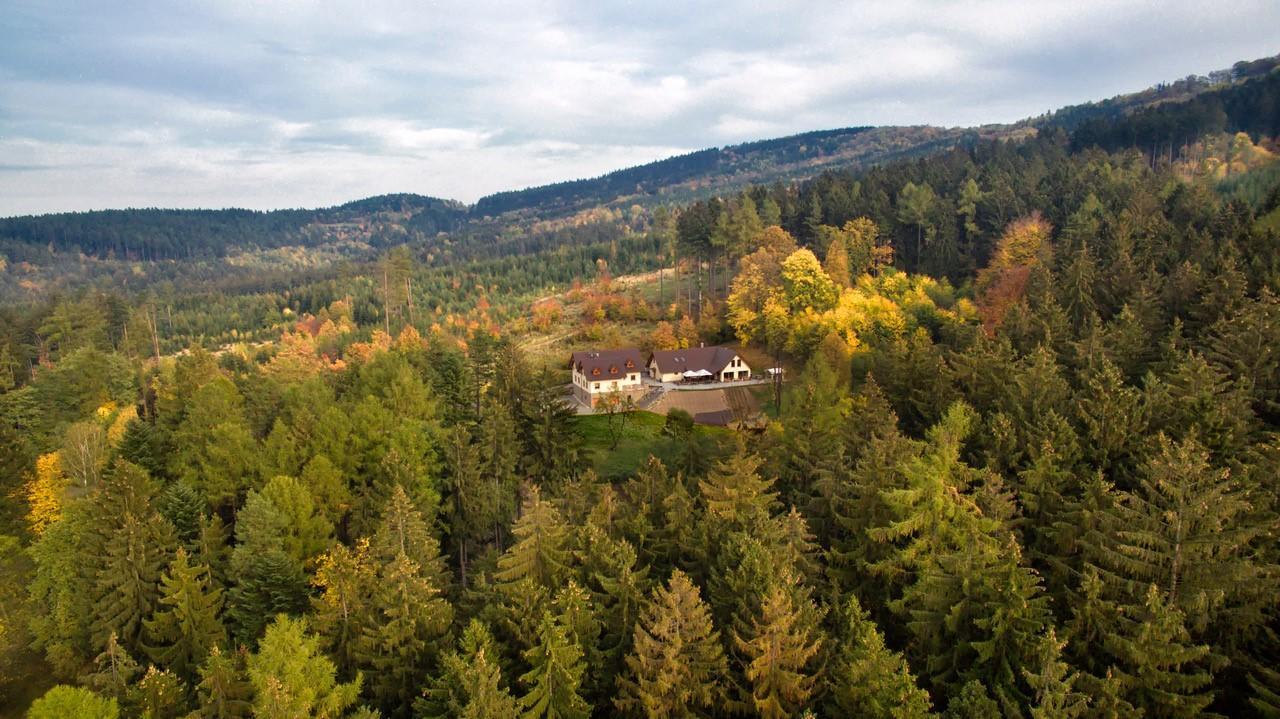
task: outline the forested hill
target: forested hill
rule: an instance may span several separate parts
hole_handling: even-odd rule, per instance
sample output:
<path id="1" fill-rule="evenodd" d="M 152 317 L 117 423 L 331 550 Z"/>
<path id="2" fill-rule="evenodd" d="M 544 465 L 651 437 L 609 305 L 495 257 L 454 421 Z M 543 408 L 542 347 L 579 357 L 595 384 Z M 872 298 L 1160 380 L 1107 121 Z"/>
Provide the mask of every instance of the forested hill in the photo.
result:
<path id="1" fill-rule="evenodd" d="M 342 235 L 358 236 L 374 245 L 403 241 L 403 231 L 390 236 L 378 226 L 378 220 L 432 234 L 456 229 L 467 217 L 467 208 L 459 202 L 409 194 L 394 194 L 363 199 L 331 208 L 282 210 L 265 212 L 242 209 L 129 209 L 65 213 L 0 219 L 0 252 L 8 253 L 10 261 L 25 261 L 23 246 L 35 246 L 51 252 L 78 252 L 93 256 L 143 260 L 188 259 L 194 257 L 223 256 L 233 249 L 270 248 L 307 244 Z"/>
<path id="2" fill-rule="evenodd" d="M 684 201 L 737 189 L 746 185 L 801 179 L 831 168 L 868 165 L 905 156 L 919 155 L 958 143 L 962 138 L 975 136 L 977 131 L 923 126 L 904 127 L 855 127 L 811 132 L 787 137 L 703 150 L 618 171 L 592 179 L 582 179 L 491 195 L 480 199 L 473 210 L 477 216 L 494 215 L 521 210 L 533 210 L 543 213 L 564 212 L 600 204 L 663 201 Z"/>

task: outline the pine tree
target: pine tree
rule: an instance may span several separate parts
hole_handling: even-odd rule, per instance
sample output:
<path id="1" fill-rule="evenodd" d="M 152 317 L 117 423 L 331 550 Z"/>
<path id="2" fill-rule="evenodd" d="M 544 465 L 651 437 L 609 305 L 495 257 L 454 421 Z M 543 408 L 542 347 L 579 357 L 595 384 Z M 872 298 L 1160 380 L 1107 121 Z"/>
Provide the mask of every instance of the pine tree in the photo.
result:
<path id="1" fill-rule="evenodd" d="M 838 615 L 838 633 L 827 677 L 831 707 L 829 714 L 870 719 L 926 719 L 932 716 L 929 694 L 919 687 L 904 658 L 886 646 L 883 635 L 855 597 L 851 594 Z"/>
<path id="2" fill-rule="evenodd" d="M 821 646 L 821 640 L 805 631 L 792 602 L 791 594 L 776 582 L 766 593 L 758 616 L 753 619 L 748 637 L 735 636 L 735 644 L 747 659 L 743 672 L 751 686 L 750 701 L 757 713 L 766 719 L 780 719 L 793 716 L 805 705 L 813 692 L 817 677 L 811 663 Z"/>
<path id="3" fill-rule="evenodd" d="M 230 655 L 224 653 L 215 646 L 200 669 L 200 680 L 197 686 L 198 708 L 194 714 L 198 719 L 240 719 L 250 717 L 253 689 L 246 676 L 245 669 L 246 656 L 243 650 Z"/>
<path id="4" fill-rule="evenodd" d="M 631 654 L 626 658 L 627 671 L 619 681 L 619 694 L 614 703 L 619 710 L 650 717 L 710 716 L 724 706 L 728 699 L 725 686 L 728 670 L 718 632 L 714 628 L 709 608 L 701 599 L 698 589 L 681 570 L 674 570 L 667 587 L 657 587 L 635 626 Z"/>
<path id="5" fill-rule="evenodd" d="M 198 667 L 213 648 L 223 645 L 226 640 L 226 632 L 218 618 L 222 603 L 222 589 L 212 585 L 207 566 L 190 564 L 185 550 L 179 548 L 163 580 L 163 593 L 156 613 L 144 622 L 147 639 L 147 651 L 154 660 L 184 679 L 194 678 Z"/>
<path id="6" fill-rule="evenodd" d="M 500 653 L 492 636 L 484 624 L 473 618 L 463 633 L 458 651 L 446 653 L 441 662 L 441 671 L 423 697 L 415 702 L 415 714 L 426 719 L 508 719 L 518 714 L 518 704 L 505 685 L 499 660 Z"/>
<path id="7" fill-rule="evenodd" d="M 512 531 L 516 538 L 515 543 L 499 559 L 495 578 L 506 585 L 528 577 L 542 588 L 554 589 L 569 567 L 569 557 L 567 549 L 568 531 L 554 505 L 542 499 L 537 486 L 531 486 L 527 497 L 522 507 L 521 514 Z"/>
<path id="8" fill-rule="evenodd" d="M 582 653 L 577 643 L 570 638 L 568 629 L 549 613 L 544 613 L 539 630 L 539 643 L 524 653 L 524 657 L 532 668 L 522 676 L 520 681 L 530 689 L 519 701 L 524 719 L 585 719 L 590 715 L 590 707 L 578 693 L 586 667 L 582 661 Z"/>

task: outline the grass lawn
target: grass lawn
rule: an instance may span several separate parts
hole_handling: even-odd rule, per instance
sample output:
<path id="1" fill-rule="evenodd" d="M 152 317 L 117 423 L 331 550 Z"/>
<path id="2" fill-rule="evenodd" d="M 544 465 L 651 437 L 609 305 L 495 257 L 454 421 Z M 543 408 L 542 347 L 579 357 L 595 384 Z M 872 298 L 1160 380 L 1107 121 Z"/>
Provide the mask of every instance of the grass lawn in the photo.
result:
<path id="1" fill-rule="evenodd" d="M 584 443 L 584 449 L 598 475 L 604 478 L 615 478 L 630 474 L 644 463 L 665 441 L 661 434 L 666 418 L 651 412 L 637 410 L 627 418 L 615 449 L 610 449 L 613 439 L 610 434 L 607 415 L 581 415 L 574 418 L 574 425 Z"/>
<path id="2" fill-rule="evenodd" d="M 610 449 L 612 438 L 609 433 L 607 415 L 579 415 L 572 420 L 577 431 L 583 440 L 583 448 L 597 474 L 603 479 L 616 480 L 631 475 L 649 459 L 650 455 L 661 455 L 672 447 L 670 440 L 661 434 L 666 420 L 665 416 L 637 409 L 628 418 L 619 438 L 616 448 Z M 696 425 L 693 430 L 697 435 L 708 436 L 722 439 L 731 435 L 733 430 L 721 427 Z"/>

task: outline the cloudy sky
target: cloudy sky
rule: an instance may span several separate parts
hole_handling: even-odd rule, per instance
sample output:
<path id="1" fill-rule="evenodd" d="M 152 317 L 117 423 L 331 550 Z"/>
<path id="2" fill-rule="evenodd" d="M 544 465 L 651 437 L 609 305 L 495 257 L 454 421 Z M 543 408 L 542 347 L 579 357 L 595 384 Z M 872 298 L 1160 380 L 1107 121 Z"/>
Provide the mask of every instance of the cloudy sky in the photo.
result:
<path id="1" fill-rule="evenodd" d="M 745 2 L 428 2 L 246 1 L 0 0 L 0 215 L 131 206 L 276 208 L 324 206 L 386 192 L 413 192 L 470 201 L 491 192 L 593 175 L 695 149 L 824 128 L 869 124 L 967 125 L 1007 121 L 1280 52 L 1280 4 L 1273 0 L 1231 2 L 1027 1 L 1013 0 L 761 3 Z"/>

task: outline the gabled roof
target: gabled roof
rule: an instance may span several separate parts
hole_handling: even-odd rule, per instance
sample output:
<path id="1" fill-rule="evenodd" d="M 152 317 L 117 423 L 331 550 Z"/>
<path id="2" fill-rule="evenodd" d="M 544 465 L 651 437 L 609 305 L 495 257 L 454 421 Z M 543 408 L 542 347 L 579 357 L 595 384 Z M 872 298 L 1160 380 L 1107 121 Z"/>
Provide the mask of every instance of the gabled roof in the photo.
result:
<path id="1" fill-rule="evenodd" d="M 731 349 L 718 346 L 672 350 L 657 350 L 652 353 L 650 362 L 656 362 L 659 372 L 665 374 L 704 370 L 713 374 L 719 374 L 738 354 Z"/>
<path id="2" fill-rule="evenodd" d="M 570 367 L 580 372 L 590 381 L 598 381 L 624 379 L 627 374 L 642 371 L 643 357 L 638 349 L 594 350 L 575 352 L 571 356 Z"/>

